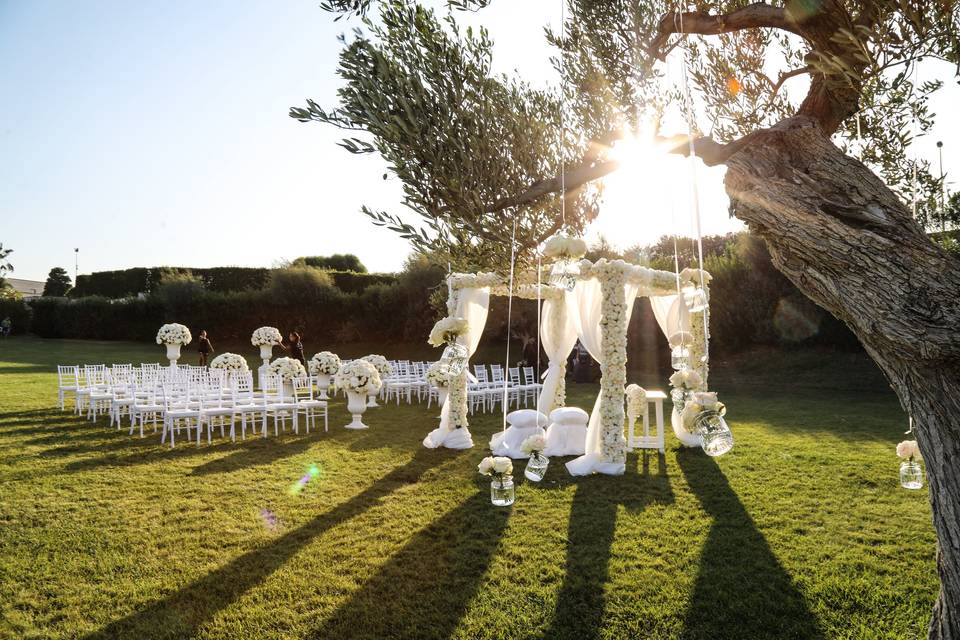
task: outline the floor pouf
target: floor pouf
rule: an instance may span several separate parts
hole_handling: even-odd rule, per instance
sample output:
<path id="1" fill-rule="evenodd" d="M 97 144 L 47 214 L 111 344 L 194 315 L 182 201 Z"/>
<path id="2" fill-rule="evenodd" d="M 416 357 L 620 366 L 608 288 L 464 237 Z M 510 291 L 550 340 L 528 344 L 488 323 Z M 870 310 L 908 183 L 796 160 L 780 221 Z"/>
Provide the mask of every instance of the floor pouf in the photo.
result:
<path id="1" fill-rule="evenodd" d="M 589 415 L 582 409 L 575 407 L 564 407 L 553 410 L 550 415 L 550 425 L 546 432 L 547 445 L 544 454 L 549 457 L 556 456 L 583 455 L 585 451 L 585 443 L 587 426 L 589 421 Z"/>
<path id="2" fill-rule="evenodd" d="M 533 435 L 541 435 L 545 433 L 543 428 L 547 423 L 547 416 L 540 412 L 532 409 L 521 409 L 508 414 L 506 418 L 509 426 L 505 431 L 496 434 L 491 438 L 490 445 L 491 450 L 495 456 L 503 456 L 515 459 L 524 459 L 530 456 L 521 450 L 521 446 L 524 440 Z"/>

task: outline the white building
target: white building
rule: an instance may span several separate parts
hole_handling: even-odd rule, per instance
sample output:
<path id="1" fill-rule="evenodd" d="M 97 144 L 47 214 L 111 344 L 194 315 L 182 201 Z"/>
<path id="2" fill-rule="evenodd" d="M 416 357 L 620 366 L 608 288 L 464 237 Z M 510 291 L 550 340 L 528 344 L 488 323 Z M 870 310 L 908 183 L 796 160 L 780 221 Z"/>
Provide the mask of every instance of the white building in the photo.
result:
<path id="1" fill-rule="evenodd" d="M 10 277 L 5 277 L 7 283 L 23 296 L 24 300 L 42 296 L 45 283 L 41 281 L 36 281 Z"/>

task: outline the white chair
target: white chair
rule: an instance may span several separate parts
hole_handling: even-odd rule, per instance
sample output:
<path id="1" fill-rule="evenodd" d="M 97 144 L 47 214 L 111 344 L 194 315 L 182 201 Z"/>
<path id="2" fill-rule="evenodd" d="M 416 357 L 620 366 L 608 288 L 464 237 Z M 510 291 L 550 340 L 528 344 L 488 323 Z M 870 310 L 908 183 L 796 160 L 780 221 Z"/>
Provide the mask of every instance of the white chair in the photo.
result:
<path id="1" fill-rule="evenodd" d="M 196 403 L 196 408 L 191 407 L 189 384 L 179 384 L 177 385 L 166 385 L 162 387 L 164 411 L 164 425 L 161 440 L 163 444 L 169 434 L 171 448 L 175 447 L 175 433 L 179 432 L 181 426 L 186 429 L 188 440 L 190 436 L 190 430 L 196 427 L 198 444 L 202 418 L 202 397 Z"/>
<path id="2" fill-rule="evenodd" d="M 76 365 L 57 365 L 58 379 L 58 399 L 61 412 L 65 410 L 65 394 L 72 393 L 75 406 L 77 402 L 77 392 L 79 388 L 79 367 Z"/>
<path id="3" fill-rule="evenodd" d="M 311 380 L 307 378 L 298 378 L 293 381 L 294 399 L 296 406 L 296 411 L 303 415 L 306 431 L 308 434 L 310 429 L 311 424 L 315 424 L 315 417 L 318 412 L 323 414 L 325 431 L 328 431 L 328 402 L 313 398 L 313 384 Z"/>
<path id="4" fill-rule="evenodd" d="M 225 393 L 222 387 L 222 380 L 212 380 L 213 387 L 209 387 L 201 396 L 201 406 L 202 418 L 201 425 L 206 424 L 208 444 L 211 442 L 211 433 L 215 425 L 219 427 L 221 437 L 224 437 L 224 428 L 228 423 L 231 440 L 235 442 L 235 415 L 232 398 L 229 391 Z M 201 434 L 198 430 L 198 445 Z"/>
<path id="5" fill-rule="evenodd" d="M 152 385 L 148 388 L 143 388 L 137 391 L 134 396 L 134 400 L 130 410 L 131 422 L 129 435 L 133 434 L 135 425 L 139 425 L 139 433 L 141 438 L 144 437 L 143 431 L 145 423 L 149 417 L 153 427 L 153 432 L 155 433 L 158 420 L 162 422 L 165 408 L 163 403 L 156 396 L 156 388 Z"/>
<path id="6" fill-rule="evenodd" d="M 85 368 L 88 389 L 87 394 L 87 418 L 92 421 L 96 421 L 100 414 L 109 414 L 112 397 L 109 381 L 109 375 L 105 365 L 93 365 Z"/>
<path id="7" fill-rule="evenodd" d="M 524 401 L 525 407 L 528 402 L 528 398 L 536 403 L 543 385 L 538 380 L 533 367 L 524 367 L 522 370 L 523 377 Z"/>
<path id="8" fill-rule="evenodd" d="M 281 428 L 285 431 L 287 418 L 291 418 L 294 432 L 298 434 L 298 414 L 296 400 L 292 397 L 285 396 L 284 386 L 280 377 L 272 374 L 265 374 L 262 380 L 262 384 L 265 401 L 263 424 L 263 437 L 267 436 L 267 418 L 272 416 L 274 420 L 275 436 L 278 436 Z"/>
<path id="9" fill-rule="evenodd" d="M 247 419 L 250 418 L 254 434 L 258 423 L 266 424 L 266 398 L 262 395 L 258 397 L 254 391 L 252 373 L 248 372 L 244 375 L 235 376 L 231 389 L 234 418 L 239 417 L 241 422 L 241 436 L 245 441 Z"/>

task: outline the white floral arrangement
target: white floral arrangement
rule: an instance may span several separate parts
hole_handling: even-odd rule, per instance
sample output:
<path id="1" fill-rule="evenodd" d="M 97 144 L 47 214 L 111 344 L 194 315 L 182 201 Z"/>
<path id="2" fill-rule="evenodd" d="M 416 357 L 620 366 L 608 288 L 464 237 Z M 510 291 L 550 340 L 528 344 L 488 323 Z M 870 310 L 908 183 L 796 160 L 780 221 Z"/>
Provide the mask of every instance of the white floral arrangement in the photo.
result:
<path id="1" fill-rule="evenodd" d="M 521 444 L 520 448 L 523 453 L 529 456 L 540 456 L 545 449 L 547 444 L 545 436 L 541 434 L 535 434 L 526 438 Z"/>
<path id="2" fill-rule="evenodd" d="M 503 280 L 497 273 L 484 272 L 473 274 L 463 274 L 459 273 L 453 274 L 448 277 L 448 282 L 452 290 L 460 289 L 477 288 L 482 288 L 494 286 L 500 284 Z"/>
<path id="3" fill-rule="evenodd" d="M 625 297 L 626 274 L 630 265 L 621 260 L 609 261 L 601 259 L 592 266 L 592 275 L 600 281 L 602 298 L 601 339 L 603 363 L 601 367 L 602 378 L 600 408 L 600 435 L 601 457 L 605 462 L 624 463 L 626 458 L 626 443 L 623 433 L 625 419 L 624 408 L 624 394 L 626 381 L 627 313 Z"/>
<path id="4" fill-rule="evenodd" d="M 268 345 L 275 346 L 282 343 L 282 336 L 277 328 L 264 326 L 257 329 L 252 333 L 251 340 L 251 344 L 254 346 L 261 346 Z"/>
<path id="5" fill-rule="evenodd" d="M 156 344 L 175 345 L 184 345 L 188 344 L 192 341 L 192 337 L 191 333 L 187 327 L 181 324 L 175 323 L 169 323 L 162 326 L 157 333 L 156 340 Z"/>
<path id="6" fill-rule="evenodd" d="M 676 389 L 691 390 L 696 390 L 700 388 L 703 382 L 699 373 L 693 369 L 682 369 L 672 374 L 669 380 L 672 387 Z"/>
<path id="7" fill-rule="evenodd" d="M 697 417 L 704 411 L 714 411 L 722 416 L 726 413 L 725 405 L 718 400 L 716 392 L 696 392 L 691 394 L 684 407 L 681 417 L 685 430 L 691 433 L 694 433 L 696 421 Z"/>
<path id="8" fill-rule="evenodd" d="M 311 375 L 335 375 L 339 370 L 341 366 L 341 361 L 338 355 L 328 351 L 315 353 L 308 363 L 308 368 Z"/>
<path id="9" fill-rule="evenodd" d="M 430 365 L 426 373 L 426 381 L 432 386 L 438 389 L 447 389 L 451 384 L 453 377 L 450 371 L 450 367 L 448 363 L 441 360 Z"/>
<path id="10" fill-rule="evenodd" d="M 467 373 L 464 371 L 451 380 L 448 391 L 448 397 L 446 405 L 449 407 L 449 422 L 453 429 L 457 429 L 469 426 L 468 416 L 467 387 Z"/>
<path id="11" fill-rule="evenodd" d="M 447 344 L 453 344 L 457 338 L 467 333 L 469 328 L 466 319 L 449 316 L 438 321 L 434 326 L 430 333 L 428 343 L 433 346 L 437 347 Z"/>
<path id="12" fill-rule="evenodd" d="M 275 360 L 266 366 L 268 373 L 279 376 L 285 382 L 290 382 L 295 379 L 306 375 L 306 371 L 302 363 L 298 360 L 288 357 L 283 357 Z"/>
<path id="13" fill-rule="evenodd" d="M 572 237 L 561 233 L 557 233 L 549 238 L 544 244 L 543 253 L 544 257 L 560 260 L 578 260 L 584 257 L 587 251 L 587 244 L 582 238 Z"/>
<path id="14" fill-rule="evenodd" d="M 361 359 L 369 363 L 375 367 L 381 379 L 387 378 L 391 376 L 393 372 L 390 363 L 384 356 L 376 354 L 372 354 L 362 357 Z"/>
<path id="15" fill-rule="evenodd" d="M 495 477 L 498 481 L 502 482 L 505 475 L 511 475 L 513 471 L 513 467 L 512 460 L 507 457 L 501 457 L 486 457 L 478 464 L 478 472 L 482 475 Z"/>
<path id="16" fill-rule="evenodd" d="M 210 363 L 210 369 L 219 370 L 223 370 L 229 372 L 245 372 L 249 371 L 248 363 L 244 357 L 234 353 L 226 352 L 215 357 Z"/>
<path id="17" fill-rule="evenodd" d="M 711 274 L 705 270 L 694 268 L 685 268 L 679 274 L 681 282 L 689 282 L 699 287 L 702 282 L 705 286 L 711 282 L 712 278 Z"/>
<path id="18" fill-rule="evenodd" d="M 342 365 L 334 376 L 334 385 L 339 389 L 363 395 L 376 395 L 382 387 L 381 377 L 376 367 L 365 359 L 357 359 Z"/>
<path id="19" fill-rule="evenodd" d="M 631 384 L 625 390 L 627 401 L 627 407 L 628 415 L 635 418 L 643 416 L 647 412 L 646 392 L 643 388 L 635 384 Z"/>
<path id="20" fill-rule="evenodd" d="M 896 448 L 897 457 L 913 462 L 915 458 L 920 459 L 921 457 L 919 448 L 916 440 L 906 440 L 899 443 Z"/>

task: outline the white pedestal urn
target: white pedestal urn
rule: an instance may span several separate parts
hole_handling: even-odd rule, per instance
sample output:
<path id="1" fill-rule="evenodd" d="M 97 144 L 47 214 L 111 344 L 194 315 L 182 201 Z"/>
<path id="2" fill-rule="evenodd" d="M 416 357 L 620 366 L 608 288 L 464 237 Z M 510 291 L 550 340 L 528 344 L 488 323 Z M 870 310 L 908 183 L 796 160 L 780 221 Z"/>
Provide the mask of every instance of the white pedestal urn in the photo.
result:
<path id="1" fill-rule="evenodd" d="M 378 408 L 380 405 L 376 402 L 377 394 L 372 394 L 368 396 L 367 407 L 370 408 Z"/>
<path id="2" fill-rule="evenodd" d="M 318 399 L 323 400 L 328 400 L 328 388 L 329 390 L 331 376 L 327 374 L 318 374 L 317 376 L 318 394 L 319 392 Z"/>
<path id="3" fill-rule="evenodd" d="M 357 430 L 370 428 L 362 422 L 362 415 L 368 406 L 367 401 L 367 395 L 351 391 L 347 391 L 347 408 L 352 417 L 352 422 L 344 428 Z"/>
<path id="4" fill-rule="evenodd" d="M 264 344 L 259 347 L 260 352 L 260 356 L 263 362 L 263 365 L 269 365 L 272 355 L 273 345 L 269 344 Z"/>
<path id="5" fill-rule="evenodd" d="M 177 362 L 181 356 L 181 349 L 182 345 L 178 344 L 166 344 L 166 355 L 170 363 L 170 368 L 177 368 Z"/>

